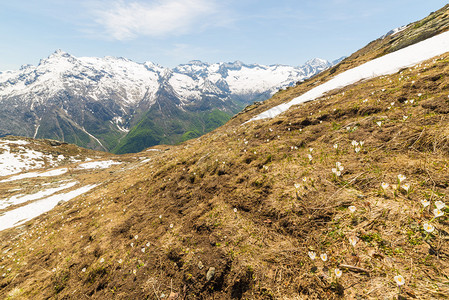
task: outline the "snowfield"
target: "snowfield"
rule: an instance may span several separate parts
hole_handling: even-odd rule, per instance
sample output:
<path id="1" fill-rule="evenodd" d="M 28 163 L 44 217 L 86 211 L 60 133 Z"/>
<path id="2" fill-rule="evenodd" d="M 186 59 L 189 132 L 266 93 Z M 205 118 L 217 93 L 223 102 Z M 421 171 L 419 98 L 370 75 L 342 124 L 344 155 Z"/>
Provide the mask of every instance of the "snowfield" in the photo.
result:
<path id="1" fill-rule="evenodd" d="M 37 200 L 51 195 L 55 193 L 72 187 L 78 183 L 76 182 L 71 182 L 64 184 L 57 187 L 37 192 L 37 193 L 25 195 L 19 195 L 13 196 L 9 198 L 0 200 L 0 210 L 3 209 L 7 208 L 11 206 L 17 205 L 31 201 Z"/>
<path id="2" fill-rule="evenodd" d="M 405 48 L 368 62 L 362 65 L 344 72 L 336 76 L 327 82 L 320 85 L 287 103 L 282 104 L 272 108 L 252 118 L 247 122 L 275 117 L 288 109 L 292 106 L 308 101 L 317 99 L 326 93 L 332 90 L 344 87 L 359 81 L 377 77 L 379 76 L 392 74 L 399 71 L 400 69 L 410 67 L 424 61 L 436 56 L 441 55 L 449 51 L 449 31 Z"/>
<path id="3" fill-rule="evenodd" d="M 27 142 L 23 141 L 8 141 L 2 140 L 0 143 L 0 176 L 6 176 L 21 172 L 27 170 L 31 169 L 40 168 L 45 165 L 45 159 L 51 161 L 51 158 L 49 156 L 37 151 L 32 150 L 21 147 L 18 152 L 12 152 L 10 146 L 5 144 L 7 143 L 21 145 L 26 145 Z"/>
<path id="4" fill-rule="evenodd" d="M 21 174 L 14 176 L 11 177 L 0 181 L 0 183 L 14 181 L 24 179 L 42 177 L 47 177 L 58 176 L 66 173 L 69 170 L 66 168 L 60 168 L 62 169 L 57 169 L 44 172 L 40 173 L 33 172 Z"/>
<path id="5" fill-rule="evenodd" d="M 12 210 L 6 212 L 2 215 L 0 215 L 0 231 L 20 225 L 44 213 L 49 211 L 55 207 L 59 202 L 64 201 L 62 202 L 68 201 L 89 191 L 98 185 L 88 185 L 66 193 L 58 194 L 33 202 L 25 206 Z"/>
<path id="6" fill-rule="evenodd" d="M 94 161 L 81 164 L 77 167 L 80 169 L 90 169 L 103 168 L 107 168 L 113 165 L 122 164 L 119 162 L 117 162 L 110 160 L 106 161 Z"/>
<path id="7" fill-rule="evenodd" d="M 68 201 L 87 192 L 101 184 L 101 178 L 97 178 L 97 182 L 82 183 L 82 181 L 74 180 L 73 175 L 70 180 L 65 179 L 69 169 L 68 167 L 63 167 L 31 172 L 25 172 L 31 169 L 44 168 L 50 166 L 56 166 L 64 162 L 69 162 L 73 164 L 77 164 L 76 168 L 79 174 L 83 175 L 91 172 L 92 169 L 105 169 L 118 164 L 123 163 L 111 160 L 95 160 L 91 158 L 85 158 L 85 163 L 70 156 L 46 154 L 29 148 L 34 145 L 29 141 L 0 139 L 0 176 L 11 176 L 0 181 L 0 185 L 3 184 L 12 185 L 9 189 L 10 192 L 31 190 L 29 193 L 23 192 L 5 198 L 0 196 L 0 231 L 22 224 L 52 209 L 61 201 Z M 30 179 L 31 178 L 42 178 L 42 180 L 34 186 L 30 186 L 30 181 L 20 181 Z M 71 191 L 71 189 L 77 185 L 81 186 Z M 24 172 L 23 173 L 14 175 L 14 173 Z"/>

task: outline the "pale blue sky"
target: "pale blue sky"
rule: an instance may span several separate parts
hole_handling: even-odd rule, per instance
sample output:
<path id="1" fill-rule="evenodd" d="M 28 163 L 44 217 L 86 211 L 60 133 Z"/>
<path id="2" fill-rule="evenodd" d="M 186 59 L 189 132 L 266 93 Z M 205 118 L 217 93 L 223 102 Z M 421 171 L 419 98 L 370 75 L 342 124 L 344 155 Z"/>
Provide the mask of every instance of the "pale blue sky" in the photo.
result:
<path id="1" fill-rule="evenodd" d="M 39 60 L 48 56 L 58 48 L 77 56 L 110 56 L 125 57 L 138 62 L 151 61 L 169 68 L 196 59 L 212 63 L 240 60 L 247 63 L 302 65 L 306 60 L 316 57 L 332 60 L 352 53 L 392 29 L 420 19 L 445 5 L 447 1 L 429 0 L 302 0 L 256 1 L 252 0 L 79 0 L 0 0 L 0 70 L 17 69 L 24 64 L 38 64 Z"/>

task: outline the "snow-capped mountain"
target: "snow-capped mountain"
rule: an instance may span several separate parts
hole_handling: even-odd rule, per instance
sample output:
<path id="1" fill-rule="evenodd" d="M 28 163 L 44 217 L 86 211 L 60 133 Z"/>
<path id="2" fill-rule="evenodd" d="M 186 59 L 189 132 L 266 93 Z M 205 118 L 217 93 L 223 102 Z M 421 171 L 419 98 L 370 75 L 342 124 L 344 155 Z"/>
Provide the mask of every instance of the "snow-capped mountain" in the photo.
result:
<path id="1" fill-rule="evenodd" d="M 137 63 L 125 58 L 107 57 L 103 58 L 85 57 L 78 58 L 59 50 L 41 60 L 37 66 L 27 65 L 16 71 L 0 72 L 0 135 L 10 134 L 41 138 L 52 138 L 91 148 L 112 151 L 116 146 L 118 141 L 145 117 L 153 122 L 157 109 L 166 121 L 175 118 L 188 118 L 182 113 L 188 111 L 192 113 L 218 111 L 229 118 L 245 105 L 257 100 L 265 100 L 278 90 L 310 77 L 331 66 L 330 62 L 320 59 L 314 59 L 299 67 L 280 65 L 267 66 L 254 64 L 248 65 L 241 62 L 208 64 L 200 61 L 192 61 L 172 69 L 166 68 L 150 62 Z M 142 146 L 163 142 L 175 142 L 180 139 L 170 139 L 171 132 L 152 124 L 160 131 L 157 138 Z M 174 131 L 179 137 L 195 128 L 191 128 L 185 124 L 178 124 Z M 215 127 L 224 123 L 223 118 Z M 152 116 L 147 114 L 153 108 Z M 203 134 L 204 130 L 195 134 Z"/>

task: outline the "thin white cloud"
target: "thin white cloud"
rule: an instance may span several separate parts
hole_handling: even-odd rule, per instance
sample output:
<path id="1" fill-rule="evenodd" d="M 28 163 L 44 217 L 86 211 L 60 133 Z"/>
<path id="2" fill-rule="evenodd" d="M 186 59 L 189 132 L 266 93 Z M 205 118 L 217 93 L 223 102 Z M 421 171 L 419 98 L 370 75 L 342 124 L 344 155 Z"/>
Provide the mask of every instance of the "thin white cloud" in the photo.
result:
<path id="1" fill-rule="evenodd" d="M 94 12 L 96 22 L 102 26 L 107 34 L 113 39 L 122 40 L 126 40 L 133 39 L 140 36 L 148 36 L 159 37 L 163 36 L 184 34 L 198 28 L 204 28 L 215 14 L 219 11 L 217 3 L 213 0 L 160 0 L 145 2 L 116 0 L 114 1 L 103 2 L 107 8 L 97 8 Z"/>

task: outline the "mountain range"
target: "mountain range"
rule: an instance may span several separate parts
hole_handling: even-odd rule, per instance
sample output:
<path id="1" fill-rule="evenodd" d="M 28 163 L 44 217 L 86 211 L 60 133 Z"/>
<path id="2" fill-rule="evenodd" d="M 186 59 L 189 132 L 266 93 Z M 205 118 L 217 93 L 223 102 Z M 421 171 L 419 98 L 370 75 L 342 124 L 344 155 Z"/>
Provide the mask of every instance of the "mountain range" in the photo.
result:
<path id="1" fill-rule="evenodd" d="M 278 90 L 294 85 L 298 82 L 311 77 L 335 64 L 321 59 L 309 60 L 304 66 L 298 67 L 279 65 L 266 66 L 254 64 L 248 65 L 241 62 L 208 64 L 200 61 L 194 61 L 169 69 L 150 62 L 137 63 L 125 58 L 107 57 L 103 58 L 85 57 L 78 58 L 58 49 L 47 58 L 41 60 L 37 66 L 28 65 L 22 66 L 20 70 L 0 72 L 0 136 L 10 134 L 38 138 L 48 138 L 76 144 L 88 148 L 119 153 L 139 151 L 147 147 L 162 143 L 175 143 L 204 134 L 223 124 L 246 105 L 269 98 Z"/>

